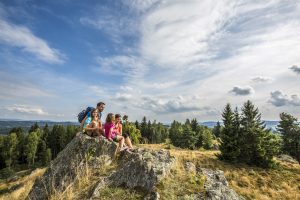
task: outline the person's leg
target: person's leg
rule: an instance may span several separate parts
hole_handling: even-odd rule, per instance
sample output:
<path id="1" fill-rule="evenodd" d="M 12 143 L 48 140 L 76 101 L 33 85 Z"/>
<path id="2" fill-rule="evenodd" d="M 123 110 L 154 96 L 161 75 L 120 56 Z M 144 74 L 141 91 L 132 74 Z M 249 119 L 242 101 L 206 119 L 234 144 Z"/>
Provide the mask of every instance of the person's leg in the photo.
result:
<path id="1" fill-rule="evenodd" d="M 116 136 L 118 143 L 119 141 L 119 148 L 121 149 L 122 148 L 124 144 L 124 140 L 123 136 L 118 135 Z"/>
<path id="2" fill-rule="evenodd" d="M 129 137 L 125 132 L 123 135 L 124 139 L 125 137 L 125 142 L 127 146 L 131 149 L 133 148 L 131 141 Z"/>

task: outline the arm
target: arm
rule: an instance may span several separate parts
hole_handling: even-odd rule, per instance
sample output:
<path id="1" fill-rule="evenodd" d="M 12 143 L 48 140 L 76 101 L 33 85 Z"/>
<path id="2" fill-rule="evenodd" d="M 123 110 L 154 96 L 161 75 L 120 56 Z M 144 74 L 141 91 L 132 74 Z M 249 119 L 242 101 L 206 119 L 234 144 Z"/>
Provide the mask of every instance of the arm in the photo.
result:
<path id="1" fill-rule="evenodd" d="M 85 121 L 86 121 L 87 117 L 87 114 L 82 121 L 81 124 L 80 128 L 82 129 Z"/>

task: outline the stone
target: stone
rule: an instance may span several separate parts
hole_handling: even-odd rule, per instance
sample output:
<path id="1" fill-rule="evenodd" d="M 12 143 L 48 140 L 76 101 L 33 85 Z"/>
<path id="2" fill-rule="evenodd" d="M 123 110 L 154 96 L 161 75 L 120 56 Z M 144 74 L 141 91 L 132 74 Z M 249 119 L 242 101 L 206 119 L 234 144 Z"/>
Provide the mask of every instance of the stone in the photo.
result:
<path id="1" fill-rule="evenodd" d="M 184 165 L 186 171 L 190 173 L 196 174 L 197 173 L 196 166 L 191 162 L 187 161 Z"/>
<path id="2" fill-rule="evenodd" d="M 59 192 L 63 191 L 79 177 L 83 174 L 85 169 L 87 164 L 92 170 L 93 168 L 94 162 L 90 162 L 94 159 L 99 158 L 101 164 L 110 163 L 115 156 L 117 148 L 116 144 L 107 140 L 101 136 L 97 138 L 93 138 L 81 133 L 79 133 L 58 155 L 50 164 L 50 165 L 42 177 L 35 182 L 27 198 L 31 200 L 39 200 L 46 199 L 55 191 Z"/>
<path id="3" fill-rule="evenodd" d="M 294 164 L 298 164 L 299 162 L 292 157 L 288 155 L 284 154 L 280 154 L 282 155 L 277 156 L 277 159 L 283 162 L 286 162 Z"/>
<path id="4" fill-rule="evenodd" d="M 233 189 L 230 188 L 226 179 L 224 175 L 224 172 L 220 170 L 213 170 L 211 169 L 201 168 L 201 172 L 202 172 L 206 179 L 204 186 L 206 193 L 206 198 L 204 199 L 211 200 L 244 200 L 244 198 L 236 193 Z"/>

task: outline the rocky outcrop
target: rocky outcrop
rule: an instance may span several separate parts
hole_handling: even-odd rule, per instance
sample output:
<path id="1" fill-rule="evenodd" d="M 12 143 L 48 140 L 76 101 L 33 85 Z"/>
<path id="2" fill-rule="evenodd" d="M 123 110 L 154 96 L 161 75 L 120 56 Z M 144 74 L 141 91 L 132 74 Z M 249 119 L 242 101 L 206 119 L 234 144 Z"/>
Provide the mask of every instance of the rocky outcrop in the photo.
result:
<path id="1" fill-rule="evenodd" d="M 130 153 L 129 152 L 125 152 L 120 156 L 119 160 L 118 169 L 108 177 L 104 179 L 99 181 L 94 188 L 92 192 L 91 198 L 98 198 L 100 194 L 101 189 L 107 186 L 124 186 L 128 188 L 137 188 L 141 189 L 147 193 L 152 194 L 151 199 L 159 199 L 159 194 L 154 192 L 153 191 L 155 185 L 170 173 L 171 168 L 175 162 L 175 158 L 171 156 L 169 152 L 165 150 L 156 151 L 139 148 Z"/>
<path id="2" fill-rule="evenodd" d="M 201 168 L 201 172 L 202 172 L 206 179 L 204 186 L 206 193 L 206 199 L 209 200 L 244 200 L 244 198 L 238 195 L 234 190 L 230 188 L 226 179 L 224 175 L 224 172 L 220 170 L 213 170 L 209 169 Z"/>
<path id="3" fill-rule="evenodd" d="M 27 198 L 33 200 L 43 200 L 48 198 L 50 194 L 56 191 L 60 192 L 63 191 L 76 180 L 79 176 L 83 174 L 87 166 L 93 168 L 105 164 L 109 164 L 114 157 L 116 152 L 117 146 L 115 143 L 110 142 L 103 137 L 97 138 L 92 138 L 83 134 L 80 134 L 72 140 L 58 155 L 51 163 L 49 167 L 41 178 L 36 181 L 32 189 Z"/>

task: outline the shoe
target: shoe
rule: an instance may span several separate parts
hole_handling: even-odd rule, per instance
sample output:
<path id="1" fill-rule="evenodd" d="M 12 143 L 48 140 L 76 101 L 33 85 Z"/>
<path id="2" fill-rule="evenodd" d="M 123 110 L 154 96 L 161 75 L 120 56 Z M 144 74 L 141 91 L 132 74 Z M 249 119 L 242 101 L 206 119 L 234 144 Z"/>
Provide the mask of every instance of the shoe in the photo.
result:
<path id="1" fill-rule="evenodd" d="M 127 145 L 126 147 L 121 147 L 120 150 L 121 151 L 127 150 L 128 149 Z"/>

